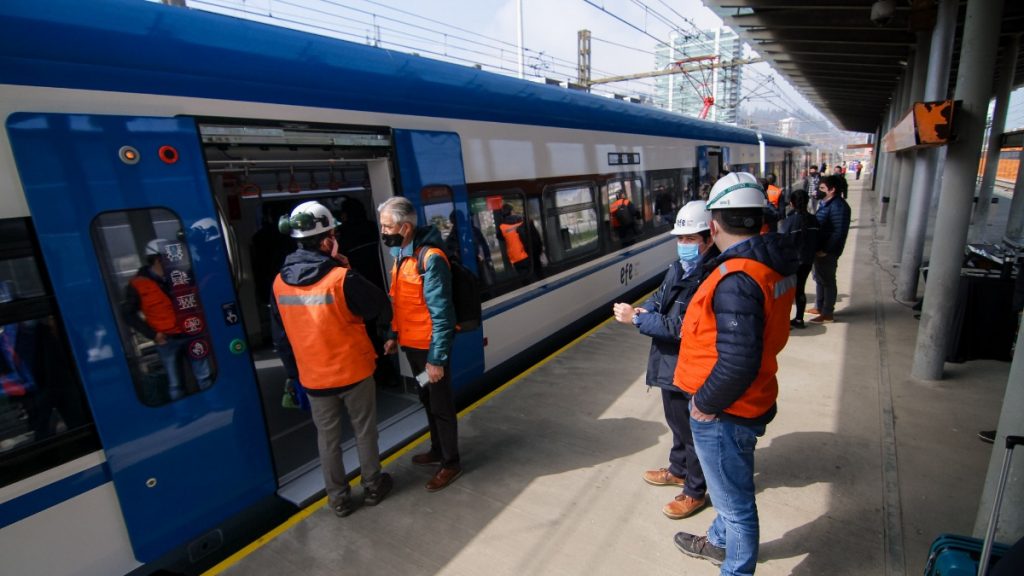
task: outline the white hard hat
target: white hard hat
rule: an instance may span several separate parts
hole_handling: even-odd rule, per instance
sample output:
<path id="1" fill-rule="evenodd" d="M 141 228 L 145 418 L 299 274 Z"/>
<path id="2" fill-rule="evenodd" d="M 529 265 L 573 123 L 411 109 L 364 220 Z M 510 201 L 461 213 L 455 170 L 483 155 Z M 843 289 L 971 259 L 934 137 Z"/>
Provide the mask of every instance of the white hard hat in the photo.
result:
<path id="1" fill-rule="evenodd" d="M 295 207 L 288 218 L 282 217 L 279 223 L 279 230 L 283 233 L 289 233 L 291 237 L 296 238 L 312 237 L 328 231 L 336 227 L 338 223 L 328 209 L 317 201 L 307 201 Z"/>
<path id="2" fill-rule="evenodd" d="M 710 214 L 706 209 L 706 203 L 702 200 L 696 200 L 688 203 L 679 210 L 671 234 L 676 235 L 681 235 L 696 234 L 703 231 L 709 230 L 709 218 Z"/>
<path id="3" fill-rule="evenodd" d="M 711 189 L 707 203 L 707 210 L 751 208 L 764 208 L 767 204 L 767 197 L 764 190 L 758 183 L 756 178 L 751 174 L 743 172 L 732 172 L 719 179 Z"/>
<path id="4" fill-rule="evenodd" d="M 165 247 L 170 242 L 165 239 L 158 238 L 150 241 L 146 244 L 145 252 L 147 256 L 154 255 L 162 255 Z"/>

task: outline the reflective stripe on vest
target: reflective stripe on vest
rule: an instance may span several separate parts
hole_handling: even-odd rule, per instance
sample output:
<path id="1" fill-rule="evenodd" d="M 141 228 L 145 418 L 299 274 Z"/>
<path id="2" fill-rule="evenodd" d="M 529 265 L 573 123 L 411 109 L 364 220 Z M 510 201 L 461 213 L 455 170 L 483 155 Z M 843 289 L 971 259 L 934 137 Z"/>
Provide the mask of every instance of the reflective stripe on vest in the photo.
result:
<path id="1" fill-rule="evenodd" d="M 390 291 L 394 312 L 392 326 L 398 337 L 398 341 L 401 346 L 422 350 L 430 350 L 432 331 L 432 322 L 423 291 L 423 279 L 418 270 L 418 253 L 402 260 L 400 264 L 396 263 L 392 270 L 392 279 Z M 428 247 L 424 262 L 424 268 L 428 267 L 429 259 L 439 255 L 447 263 L 447 259 L 442 251 L 435 247 Z"/>
<path id="2" fill-rule="evenodd" d="M 696 394 L 710 375 L 718 359 L 716 319 L 712 305 L 715 289 L 724 277 L 741 271 L 753 279 L 763 291 L 765 321 L 762 340 L 763 346 L 760 367 L 754 380 L 740 398 L 723 411 L 744 418 L 755 418 L 765 414 L 774 404 L 778 393 L 777 375 L 777 355 L 786 344 L 789 334 L 789 314 L 795 295 L 796 278 L 792 275 L 784 277 L 767 266 L 752 259 L 734 258 L 724 262 L 715 269 L 701 285 L 693 297 L 683 319 L 679 357 L 674 375 L 674 385 L 691 394 Z"/>
<path id="3" fill-rule="evenodd" d="M 177 322 L 177 317 L 170 297 L 155 280 L 140 276 L 136 276 L 129 281 L 140 297 L 140 309 L 145 316 L 145 320 L 148 326 L 158 333 L 171 334 L 178 334 L 182 332 Z"/>
<path id="4" fill-rule="evenodd" d="M 343 387 L 361 382 L 374 372 L 376 355 L 362 319 L 351 312 L 345 299 L 343 286 L 348 269 L 339 267 L 334 269 L 312 285 L 294 286 L 285 283 L 279 274 L 275 280 L 273 290 L 284 329 L 294 354 L 301 384 L 308 389 L 326 389 Z"/>
<path id="5" fill-rule="evenodd" d="M 528 256 L 522 241 L 518 233 L 518 229 L 523 225 L 523 221 L 515 224 L 501 224 L 500 229 L 505 241 L 510 262 L 514 264 L 527 259 Z"/>

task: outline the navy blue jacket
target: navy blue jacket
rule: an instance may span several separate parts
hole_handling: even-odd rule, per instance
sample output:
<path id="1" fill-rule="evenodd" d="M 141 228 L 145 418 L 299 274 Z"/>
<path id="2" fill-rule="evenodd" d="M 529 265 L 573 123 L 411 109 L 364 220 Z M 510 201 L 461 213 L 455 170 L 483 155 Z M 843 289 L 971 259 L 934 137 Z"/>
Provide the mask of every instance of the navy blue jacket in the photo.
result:
<path id="1" fill-rule="evenodd" d="M 843 252 L 851 221 L 851 210 L 849 205 L 837 192 L 833 198 L 820 204 L 815 215 L 820 225 L 819 237 L 821 241 L 820 250 L 831 256 L 838 258 Z"/>
<path id="2" fill-rule="evenodd" d="M 689 274 L 684 276 L 684 270 L 678 259 L 671 264 L 659 289 L 639 307 L 649 311 L 638 316 L 638 329 L 641 334 L 653 338 L 648 361 L 646 380 L 647 386 L 655 386 L 675 392 L 684 393 L 672 383 L 679 352 L 682 319 L 690 300 L 706 274 L 702 258 Z M 710 258 L 717 256 L 717 249 L 712 245 L 704 256 Z"/>
<path id="3" fill-rule="evenodd" d="M 820 226 L 815 216 L 805 211 L 793 210 L 780 225 L 778 233 L 789 238 L 799 253 L 801 265 L 809 266 L 813 263 L 815 254 L 820 246 L 819 234 Z"/>
<path id="4" fill-rule="evenodd" d="M 768 424 L 776 414 L 775 406 L 758 418 L 746 419 L 728 414 L 723 411 L 740 398 L 754 380 L 760 367 L 765 320 L 763 293 L 755 281 L 741 271 L 727 276 L 719 282 L 714 293 L 712 305 L 716 320 L 718 360 L 704 384 L 696 393 L 694 400 L 698 408 L 703 412 L 743 424 Z M 766 265 L 784 276 L 793 275 L 799 266 L 799 257 L 791 242 L 779 234 L 769 233 L 751 238 L 733 246 L 707 264 L 709 270 L 732 258 L 749 258 Z"/>

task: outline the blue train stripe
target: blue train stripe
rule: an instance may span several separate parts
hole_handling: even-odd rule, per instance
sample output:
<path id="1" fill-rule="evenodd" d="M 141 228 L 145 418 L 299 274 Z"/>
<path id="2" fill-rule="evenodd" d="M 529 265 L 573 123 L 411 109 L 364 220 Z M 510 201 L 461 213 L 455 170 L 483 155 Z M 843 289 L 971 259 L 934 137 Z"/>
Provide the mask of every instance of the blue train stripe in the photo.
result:
<path id="1" fill-rule="evenodd" d="M 34 515 L 111 481 L 111 477 L 106 462 L 71 475 L 6 502 L 0 505 L 0 527 L 4 527 Z"/>

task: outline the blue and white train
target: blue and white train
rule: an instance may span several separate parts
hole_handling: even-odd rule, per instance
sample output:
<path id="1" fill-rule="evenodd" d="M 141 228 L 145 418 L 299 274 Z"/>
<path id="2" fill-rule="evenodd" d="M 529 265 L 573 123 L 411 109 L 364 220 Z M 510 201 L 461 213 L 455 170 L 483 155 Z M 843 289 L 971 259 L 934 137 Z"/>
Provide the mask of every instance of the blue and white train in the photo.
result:
<path id="1" fill-rule="evenodd" d="M 374 207 L 389 196 L 404 195 L 418 207 L 420 218 L 441 228 L 452 251 L 484 280 L 483 326 L 459 334 L 453 356 L 454 383 L 462 404 L 493 388 L 542 352 L 610 312 L 609 304 L 655 286 L 674 253 L 668 232 L 677 209 L 726 168 L 776 172 L 785 186 L 805 160 L 801 142 L 686 118 L 653 108 L 238 19 L 134 0 L 6 0 L 0 4 L 0 436 L 0 569 L 4 574 L 146 574 L 162 569 L 185 573 L 199 572 L 322 493 L 313 428 L 307 413 L 281 405 L 286 372 L 273 348 L 267 314 L 270 281 L 292 242 L 276 232 L 276 219 L 302 200 L 317 199 L 343 215 L 342 242 L 364 274 L 384 286 L 390 262 L 378 243 Z M 213 366 L 212 384 L 201 389 L 188 377 L 186 395 L 172 399 L 167 392 L 167 369 L 189 371 L 189 362 L 165 367 L 151 342 L 131 327 L 124 291 L 155 239 L 164 240 L 176 309 L 191 340 L 184 352 Z M 404 378 L 378 383 L 382 451 L 396 450 L 424 429 L 425 417 Z M 524 240 L 531 259 L 513 266 L 500 225 L 506 204 L 537 229 Z M 623 191 L 640 212 L 628 235 L 617 233 L 608 206 Z"/>

